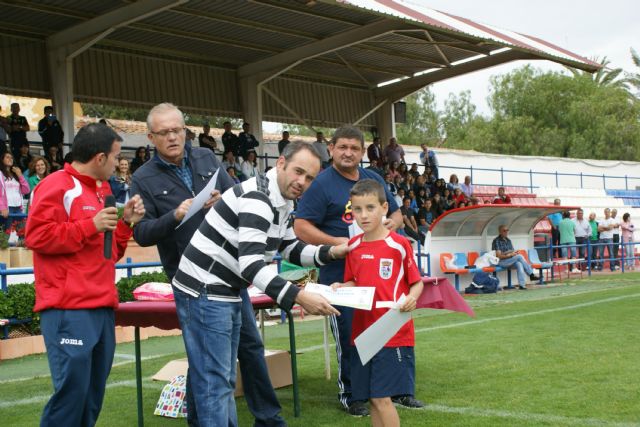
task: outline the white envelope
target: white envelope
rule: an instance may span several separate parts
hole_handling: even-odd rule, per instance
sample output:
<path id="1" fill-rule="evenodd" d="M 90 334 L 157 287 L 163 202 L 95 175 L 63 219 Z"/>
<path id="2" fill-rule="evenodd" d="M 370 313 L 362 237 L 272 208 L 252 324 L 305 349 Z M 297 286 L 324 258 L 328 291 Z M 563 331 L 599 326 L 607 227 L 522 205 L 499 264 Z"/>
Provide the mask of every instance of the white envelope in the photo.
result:
<path id="1" fill-rule="evenodd" d="M 319 294 L 323 296 L 328 300 L 330 304 L 366 310 L 371 310 L 375 292 L 375 287 L 346 287 L 333 290 L 330 286 L 314 283 L 307 283 L 304 289 L 309 292 Z"/>

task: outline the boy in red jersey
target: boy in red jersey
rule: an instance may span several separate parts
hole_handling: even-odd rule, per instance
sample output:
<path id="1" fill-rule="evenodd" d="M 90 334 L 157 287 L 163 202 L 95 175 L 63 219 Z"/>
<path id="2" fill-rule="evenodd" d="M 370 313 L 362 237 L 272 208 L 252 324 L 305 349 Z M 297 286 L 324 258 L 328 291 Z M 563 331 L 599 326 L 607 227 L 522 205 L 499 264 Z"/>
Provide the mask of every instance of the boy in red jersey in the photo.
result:
<path id="1" fill-rule="evenodd" d="M 352 327 L 351 346 L 358 336 L 387 312 L 390 308 L 376 308 L 377 302 L 390 301 L 397 302 L 403 294 L 407 297 L 399 308 L 402 312 L 416 309 L 416 302 L 423 289 L 421 277 L 413 257 L 413 250 L 407 239 L 387 229 L 382 222 L 388 208 L 384 188 L 376 180 L 365 179 L 355 184 L 350 193 L 352 211 L 358 226 L 365 232 L 352 238 L 349 242 L 350 253 L 346 257 L 344 283 L 333 283 L 334 288 L 352 286 L 375 286 L 374 308 L 370 311 L 355 309 Z M 390 397 L 414 394 L 415 383 L 414 328 L 412 319 L 404 325 L 366 365 L 362 365 L 356 348 L 352 346 L 351 355 L 352 392 L 354 400 L 363 401 L 369 399 L 371 403 L 372 426 L 400 426 L 399 417 Z"/>

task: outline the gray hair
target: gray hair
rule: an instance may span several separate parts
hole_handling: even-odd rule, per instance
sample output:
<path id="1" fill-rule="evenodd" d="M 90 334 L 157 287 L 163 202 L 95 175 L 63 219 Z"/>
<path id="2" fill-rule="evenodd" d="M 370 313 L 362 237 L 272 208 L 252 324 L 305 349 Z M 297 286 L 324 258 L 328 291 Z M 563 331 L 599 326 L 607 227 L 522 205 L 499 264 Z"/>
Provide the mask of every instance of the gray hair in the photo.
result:
<path id="1" fill-rule="evenodd" d="M 151 123 L 153 118 L 155 115 L 172 111 L 175 111 L 179 113 L 182 120 L 182 124 L 184 125 L 184 115 L 175 105 L 171 103 L 165 102 L 166 103 L 161 103 L 155 106 L 149 111 L 146 122 L 147 122 L 147 127 L 149 132 L 153 132 Z"/>

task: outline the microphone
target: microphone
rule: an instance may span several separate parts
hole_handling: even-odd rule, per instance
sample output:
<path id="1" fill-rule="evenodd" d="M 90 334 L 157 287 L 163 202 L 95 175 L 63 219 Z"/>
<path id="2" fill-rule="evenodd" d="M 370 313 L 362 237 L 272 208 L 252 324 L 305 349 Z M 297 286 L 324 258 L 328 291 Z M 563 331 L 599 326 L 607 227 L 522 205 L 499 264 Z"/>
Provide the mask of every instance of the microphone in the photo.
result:
<path id="1" fill-rule="evenodd" d="M 104 231 L 104 255 L 105 259 L 111 259 L 112 255 L 112 231 Z M 106 208 L 111 207 L 115 207 L 116 203 L 116 198 L 112 195 L 108 195 L 105 199 L 104 207 Z"/>

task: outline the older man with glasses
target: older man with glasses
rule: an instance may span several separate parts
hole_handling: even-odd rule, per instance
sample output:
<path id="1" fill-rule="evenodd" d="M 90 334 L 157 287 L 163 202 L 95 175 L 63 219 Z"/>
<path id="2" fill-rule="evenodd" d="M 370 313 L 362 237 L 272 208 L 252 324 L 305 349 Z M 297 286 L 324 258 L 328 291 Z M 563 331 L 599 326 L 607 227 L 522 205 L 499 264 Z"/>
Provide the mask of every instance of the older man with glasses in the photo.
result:
<path id="1" fill-rule="evenodd" d="M 539 277 L 535 276 L 531 267 L 527 262 L 522 255 L 515 251 L 512 243 L 508 236 L 509 228 L 505 225 L 499 225 L 499 235 L 492 241 L 492 250 L 496 250 L 496 255 L 500 260 L 498 265 L 505 268 L 515 267 L 517 272 L 518 282 L 518 289 L 522 290 L 526 290 L 526 275 L 528 275 L 531 281 L 539 280 Z"/>

